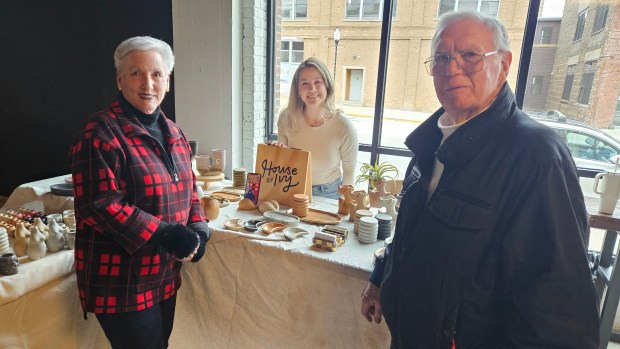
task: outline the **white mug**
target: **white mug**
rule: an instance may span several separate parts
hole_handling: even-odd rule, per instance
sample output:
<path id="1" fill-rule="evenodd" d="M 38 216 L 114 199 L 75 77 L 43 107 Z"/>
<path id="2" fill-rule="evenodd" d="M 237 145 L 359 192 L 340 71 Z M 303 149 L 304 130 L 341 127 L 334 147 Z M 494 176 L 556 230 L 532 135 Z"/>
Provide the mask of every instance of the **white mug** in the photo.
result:
<path id="1" fill-rule="evenodd" d="M 226 150 L 224 149 L 213 149 L 211 154 L 212 160 L 212 169 L 218 171 L 224 171 L 226 166 Z"/>
<path id="2" fill-rule="evenodd" d="M 195 156 L 197 171 L 202 175 L 206 175 L 211 169 L 211 156 L 209 155 L 197 155 Z"/>
<path id="3" fill-rule="evenodd" d="M 594 192 L 600 195 L 599 212 L 612 215 L 616 205 L 620 196 L 620 172 L 606 172 L 604 173 L 599 173 L 595 176 L 594 187 Z"/>

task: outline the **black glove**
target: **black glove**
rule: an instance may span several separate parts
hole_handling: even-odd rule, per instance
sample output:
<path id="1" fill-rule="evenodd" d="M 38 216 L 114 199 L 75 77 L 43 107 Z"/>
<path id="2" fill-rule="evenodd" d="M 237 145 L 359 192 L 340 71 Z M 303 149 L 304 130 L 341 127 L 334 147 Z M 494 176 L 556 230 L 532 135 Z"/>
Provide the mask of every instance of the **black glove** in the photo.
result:
<path id="1" fill-rule="evenodd" d="M 161 224 L 160 225 L 151 238 L 156 243 L 168 252 L 174 255 L 178 259 L 182 259 L 189 256 L 200 242 L 198 234 L 183 224 Z"/>
<path id="2" fill-rule="evenodd" d="M 211 231 L 207 223 L 203 221 L 203 222 L 192 223 L 188 227 L 199 235 L 200 239 L 200 245 L 197 252 L 192 259 L 191 262 L 197 262 L 201 259 L 205 252 L 206 248 L 206 244 L 209 239 L 211 235 Z"/>

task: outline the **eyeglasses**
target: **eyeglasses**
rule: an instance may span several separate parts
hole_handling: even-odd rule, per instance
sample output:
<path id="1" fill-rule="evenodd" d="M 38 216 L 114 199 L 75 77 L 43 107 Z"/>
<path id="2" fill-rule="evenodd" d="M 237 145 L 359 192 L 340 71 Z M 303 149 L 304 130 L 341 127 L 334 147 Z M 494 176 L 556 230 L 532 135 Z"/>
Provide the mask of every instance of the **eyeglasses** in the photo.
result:
<path id="1" fill-rule="evenodd" d="M 424 62 L 427 72 L 430 76 L 441 74 L 445 74 L 446 68 L 450 63 L 451 60 L 455 60 L 457 67 L 467 74 L 473 74 L 482 70 L 485 64 L 485 57 L 501 52 L 503 50 L 490 51 L 492 52 L 481 53 L 474 51 L 469 51 L 457 52 L 452 56 L 445 54 L 436 54 L 430 57 Z"/>

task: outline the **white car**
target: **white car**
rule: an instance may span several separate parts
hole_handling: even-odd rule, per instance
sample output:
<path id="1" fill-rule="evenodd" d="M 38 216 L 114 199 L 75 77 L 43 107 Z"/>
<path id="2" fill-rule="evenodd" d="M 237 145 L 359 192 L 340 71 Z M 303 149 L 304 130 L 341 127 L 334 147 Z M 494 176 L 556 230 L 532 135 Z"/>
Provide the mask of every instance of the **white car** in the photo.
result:
<path id="1" fill-rule="evenodd" d="M 558 112 L 551 111 L 547 114 L 543 114 L 528 112 L 529 115 L 537 121 L 550 127 L 555 130 L 566 143 L 572 155 L 578 169 L 595 170 L 589 172 L 601 172 L 610 171 L 612 172 L 616 170 L 616 163 L 620 158 L 620 142 L 601 131 L 586 124 L 568 119 Z M 585 196 L 598 197 L 593 190 L 594 179 L 583 176 L 581 179 L 581 186 Z"/>

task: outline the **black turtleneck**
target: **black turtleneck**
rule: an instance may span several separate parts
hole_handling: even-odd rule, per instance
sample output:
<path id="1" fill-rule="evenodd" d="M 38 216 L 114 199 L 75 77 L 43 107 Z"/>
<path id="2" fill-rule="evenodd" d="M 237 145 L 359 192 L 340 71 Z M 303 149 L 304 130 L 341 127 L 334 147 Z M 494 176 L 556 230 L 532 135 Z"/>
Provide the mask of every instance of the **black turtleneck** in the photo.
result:
<path id="1" fill-rule="evenodd" d="M 164 136 L 160 122 L 160 118 L 161 110 L 159 106 L 152 114 L 146 114 L 136 108 L 127 101 L 121 93 L 119 93 L 120 97 L 126 104 L 129 108 L 132 113 L 136 116 L 141 124 L 142 124 L 152 137 L 154 137 L 162 146 L 166 152 L 168 151 L 167 142 Z"/>

